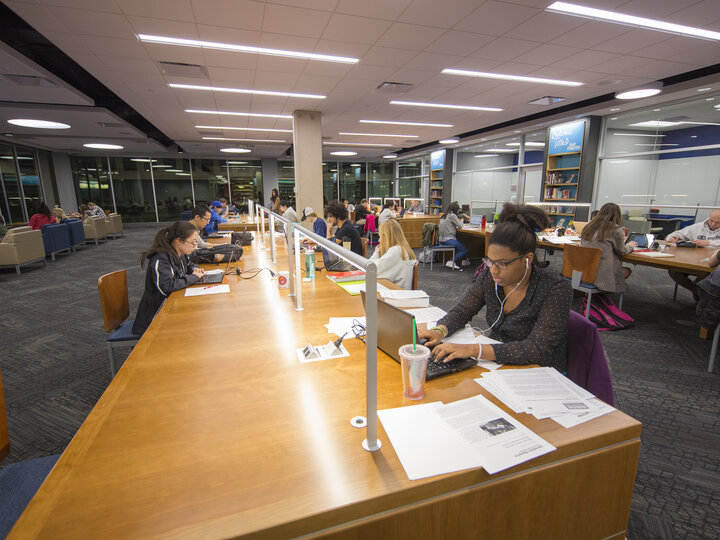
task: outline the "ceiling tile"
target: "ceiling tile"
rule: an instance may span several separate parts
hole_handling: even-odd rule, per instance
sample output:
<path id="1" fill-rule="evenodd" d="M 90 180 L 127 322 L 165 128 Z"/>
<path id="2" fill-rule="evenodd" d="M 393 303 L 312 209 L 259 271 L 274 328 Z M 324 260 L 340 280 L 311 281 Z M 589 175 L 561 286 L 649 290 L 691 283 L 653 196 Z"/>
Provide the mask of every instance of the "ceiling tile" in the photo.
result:
<path id="1" fill-rule="evenodd" d="M 405 9 L 413 0 L 364 0 L 360 2 L 356 0 L 340 0 L 335 11 L 341 13 L 371 17 L 383 20 L 394 21 Z"/>
<path id="2" fill-rule="evenodd" d="M 621 56 L 610 61 L 601 62 L 593 66 L 592 71 L 611 74 L 617 74 L 626 73 L 642 65 L 647 59 L 639 57 L 629 56 Z"/>
<path id="3" fill-rule="evenodd" d="M 582 18 L 572 17 L 546 12 L 540 12 L 540 13 L 516 26 L 506 33 L 506 37 L 523 38 L 527 36 L 532 36 L 532 39 L 545 42 L 556 39 L 578 27 L 583 25 L 586 21 Z"/>
<path id="4" fill-rule="evenodd" d="M 437 73 L 450 66 L 454 65 L 462 60 L 462 56 L 454 56 L 445 54 L 441 54 L 426 52 L 424 52 L 417 55 L 403 66 L 410 69 L 422 70 Z"/>
<path id="5" fill-rule="evenodd" d="M 353 68 L 353 66 L 348 64 L 333 63 L 327 62 L 307 62 L 302 72 L 303 75 L 317 75 L 335 77 L 339 80 L 347 76 Z"/>
<path id="6" fill-rule="evenodd" d="M 422 84 L 429 79 L 433 77 L 435 73 L 427 71 L 414 70 L 405 68 L 397 70 L 390 76 L 391 78 L 385 80 L 390 80 L 396 82 L 410 83 L 411 84 L 418 85 Z"/>
<path id="7" fill-rule="evenodd" d="M 257 69 L 261 71 L 273 71 L 297 74 L 302 73 L 309 61 L 305 60 L 265 55 L 257 55 Z"/>
<path id="8" fill-rule="evenodd" d="M 375 81 L 374 84 L 376 86 L 382 82 L 390 79 L 396 71 L 395 67 L 374 66 L 358 64 L 353 66 L 347 75 L 347 78 L 352 79 Z M 392 79 L 395 82 L 408 82 L 408 81 Z"/>
<path id="9" fill-rule="evenodd" d="M 258 63 L 259 55 L 255 54 L 241 53 L 208 49 L 202 50 L 204 60 L 201 65 L 216 67 L 224 67 L 242 69 L 255 69 Z"/>
<path id="10" fill-rule="evenodd" d="M 328 12 L 269 4 L 266 5 L 262 30 L 267 32 L 316 38 L 320 38 L 326 28 L 331 16 Z"/>
<path id="11" fill-rule="evenodd" d="M 126 58 L 130 58 L 147 59 L 149 56 L 142 44 L 136 39 L 118 39 L 110 37 L 106 37 L 85 35 L 77 35 L 75 38 L 85 46 L 87 51 L 101 51 L 104 56 L 114 56 Z"/>
<path id="12" fill-rule="evenodd" d="M 322 36 L 323 39 L 352 42 L 366 44 L 372 44 L 383 35 L 390 25 L 389 22 L 363 17 L 354 16 L 335 13 L 331 18 Z"/>
<path id="13" fill-rule="evenodd" d="M 632 0 L 615 9 L 617 12 L 643 17 L 666 20 L 676 22 L 670 15 L 681 9 L 686 8 L 696 3 L 698 0 Z"/>
<path id="14" fill-rule="evenodd" d="M 483 4 L 454 27 L 457 30 L 462 30 L 497 36 L 501 35 L 526 20 L 534 16 L 538 13 L 537 9 L 520 6 L 503 2 L 490 1 Z"/>
<path id="15" fill-rule="evenodd" d="M 717 51 L 713 49 L 701 49 L 697 50 L 687 51 L 671 55 L 666 59 L 678 62 L 684 62 L 690 64 L 698 64 L 703 66 L 710 65 L 717 63 L 718 57 Z"/>
<path id="16" fill-rule="evenodd" d="M 208 67 L 209 78 L 214 86 L 221 86 L 240 87 L 247 88 L 252 87 L 257 72 L 253 69 L 244 69 L 221 67 Z"/>
<path id="17" fill-rule="evenodd" d="M 511 60 L 533 49 L 539 45 L 537 42 L 500 37 L 477 50 L 471 55 L 475 57 L 498 61 L 506 61 Z"/>
<path id="18" fill-rule="evenodd" d="M 74 34 L 63 32 L 47 32 L 47 31 L 42 34 L 60 49 L 67 54 L 78 52 L 86 52 L 87 50 L 81 42 L 77 40 Z"/>
<path id="19" fill-rule="evenodd" d="M 224 26 L 214 26 L 197 24 L 198 38 L 201 40 L 240 45 L 255 46 L 259 46 L 260 43 L 261 33 L 257 31 L 240 28 Z"/>
<path id="20" fill-rule="evenodd" d="M 49 7 L 50 11 L 67 27 L 81 34 L 128 39 L 134 36 L 133 30 L 126 18 L 122 15 L 113 13 L 107 13 L 75 9 L 56 7 Z"/>
<path id="21" fill-rule="evenodd" d="M 115 0 L 42 0 L 36 3 L 42 3 L 48 6 L 56 6 L 87 10 L 117 13 L 121 13 L 121 11 Z"/>
<path id="22" fill-rule="evenodd" d="M 356 43 L 351 43 L 326 39 L 318 40 L 313 52 L 321 54 L 326 54 L 338 56 L 345 56 L 355 58 L 362 58 L 365 53 L 371 48 L 368 45 Z M 330 64 L 327 62 L 313 62 L 317 63 Z"/>
<path id="23" fill-rule="evenodd" d="M 191 0 L 196 22 L 200 24 L 215 26 L 227 26 L 231 24 L 234 28 L 261 31 L 265 7 L 265 3 L 252 0 Z"/>
<path id="24" fill-rule="evenodd" d="M 585 23 L 558 36 L 550 43 L 583 48 L 592 48 L 596 45 L 607 41 L 615 37 L 630 32 L 631 28 L 627 26 L 596 21 L 586 21 Z"/>
<path id="25" fill-rule="evenodd" d="M 645 48 L 661 42 L 671 38 L 670 34 L 655 31 L 636 29 L 630 31 L 595 46 L 592 48 L 599 50 L 621 54 L 630 54 L 637 50 Z"/>
<path id="26" fill-rule="evenodd" d="M 439 38 L 444 32 L 440 29 L 402 23 L 394 23 L 376 43 L 377 46 L 405 49 L 417 50 L 419 51 L 424 49 Z"/>
<path id="27" fill-rule="evenodd" d="M 671 36 L 670 38 L 655 45 L 634 51 L 633 55 L 665 60 L 668 56 L 688 51 L 696 52 L 703 48 L 712 49 L 717 55 L 719 51 L 717 43 L 703 40 L 694 39 L 689 37 Z"/>
<path id="28" fill-rule="evenodd" d="M 197 64 L 203 65 L 205 62 L 205 55 L 203 49 L 197 48 L 173 46 L 149 43 L 143 43 L 135 41 L 146 54 L 156 61 L 160 61 L 184 63 Z"/>
<path id="29" fill-rule="evenodd" d="M 134 16 L 128 16 L 127 19 L 135 33 L 139 34 L 141 33 L 145 34 L 175 37 L 190 39 L 198 39 L 197 27 L 194 22 L 189 22 Z M 166 45 L 170 48 L 176 46 Z"/>
<path id="30" fill-rule="evenodd" d="M 561 66 L 574 69 L 588 69 L 592 70 L 593 66 L 602 63 L 611 61 L 619 56 L 615 54 L 599 51 L 585 50 L 564 59 L 557 63 Z"/>
<path id="31" fill-rule="evenodd" d="M 450 10 L 445 3 L 434 0 L 414 0 L 404 11 L 397 20 L 406 23 L 445 28 L 451 28 L 477 8 L 478 0 L 459 0 L 454 2 Z"/>
<path id="32" fill-rule="evenodd" d="M 712 24 L 714 27 L 710 30 L 720 31 L 720 29 L 716 24 L 720 19 L 720 11 L 716 0 L 705 0 L 696 3 L 690 6 L 673 13 L 671 17 L 673 23 L 701 27 L 705 28 Z"/>
<path id="33" fill-rule="evenodd" d="M 255 73 L 254 82 L 257 88 L 262 88 L 293 91 L 297 82 L 300 78 L 299 74 L 292 73 L 278 72 L 259 71 Z"/>
<path id="34" fill-rule="evenodd" d="M 283 6 L 290 6 L 325 11 L 334 11 L 338 3 L 338 0 L 270 0 L 266 3 L 273 4 L 277 4 Z"/>
<path id="35" fill-rule="evenodd" d="M 114 70 L 126 73 L 143 74 L 151 74 L 162 77 L 158 67 L 155 63 L 149 60 L 122 58 L 110 56 L 99 55 L 94 58 L 96 58 L 107 66 Z"/>
<path id="36" fill-rule="evenodd" d="M 306 93 L 327 95 L 337 84 L 339 80 L 333 77 L 325 77 L 314 75 L 302 75 L 298 77 L 295 85 L 292 89 L 293 92 L 302 93 Z"/>
<path id="37" fill-rule="evenodd" d="M 444 34 L 429 46 L 427 47 L 427 51 L 431 52 L 449 54 L 463 56 L 468 56 L 494 39 L 494 36 L 489 36 L 475 33 L 450 30 Z"/>
<path id="38" fill-rule="evenodd" d="M 400 49 L 383 47 L 373 47 L 361 57 L 361 65 L 401 67 L 408 61 L 416 55 L 416 51 L 412 51 L 404 49 Z"/>
<path id="39" fill-rule="evenodd" d="M 169 19 L 178 21 L 195 22 L 193 10 L 189 0 L 154 0 L 150 2 L 146 0 L 115 0 L 124 14 L 146 17 L 160 18 L 165 20 Z"/>
<path id="40" fill-rule="evenodd" d="M 555 45 L 545 44 L 537 47 L 515 58 L 514 61 L 542 66 L 554 63 L 570 56 L 580 51 L 580 49 Z"/>
<path id="41" fill-rule="evenodd" d="M 277 34 L 263 31 L 260 36 L 260 41 L 259 45 L 262 47 L 305 52 L 314 52 L 317 44 L 318 40 L 314 38 L 304 37 L 293 35 L 289 35 Z"/>

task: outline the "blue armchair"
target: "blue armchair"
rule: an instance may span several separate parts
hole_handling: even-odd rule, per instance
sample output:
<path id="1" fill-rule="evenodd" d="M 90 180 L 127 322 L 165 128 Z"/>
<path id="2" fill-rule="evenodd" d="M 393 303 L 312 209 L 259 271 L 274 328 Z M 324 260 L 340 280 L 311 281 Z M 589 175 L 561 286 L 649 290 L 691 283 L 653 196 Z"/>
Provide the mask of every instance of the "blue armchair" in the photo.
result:
<path id="1" fill-rule="evenodd" d="M 53 262 L 56 254 L 64 251 L 71 252 L 71 248 L 70 229 L 68 225 L 64 223 L 61 224 L 58 223 L 54 224 L 46 224 L 41 227 L 42 236 L 46 254 L 50 254 Z"/>
<path id="2" fill-rule="evenodd" d="M 86 242 L 84 231 L 83 223 L 80 219 L 71 220 L 66 221 L 66 223 L 69 227 L 70 238 L 71 242 L 71 247 L 73 251 L 76 251 L 78 246 L 85 245 L 85 240 Z"/>

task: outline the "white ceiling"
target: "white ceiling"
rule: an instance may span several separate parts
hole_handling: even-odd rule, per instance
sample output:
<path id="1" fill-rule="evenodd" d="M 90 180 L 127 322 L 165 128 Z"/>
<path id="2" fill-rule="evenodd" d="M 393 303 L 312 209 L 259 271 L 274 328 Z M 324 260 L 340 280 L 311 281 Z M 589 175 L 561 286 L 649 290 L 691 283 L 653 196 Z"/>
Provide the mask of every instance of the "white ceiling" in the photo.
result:
<path id="1" fill-rule="evenodd" d="M 183 109 L 204 109 L 289 114 L 298 109 L 322 111 L 323 136 L 329 141 L 392 143 L 392 148 L 352 148 L 362 157 L 376 157 L 391 150 L 418 145 L 548 110 L 526 102 L 549 94 L 568 98 L 564 105 L 715 64 L 720 56 L 719 43 L 544 12 L 552 0 L 272 0 L 4 0 L 5 4 L 192 155 L 217 155 L 222 143 L 205 141 L 195 125 L 291 129 L 291 120 L 188 114 Z M 576 0 L 585 5 L 720 31 L 720 3 L 715 0 Z M 356 57 L 361 61 L 351 65 L 155 44 L 141 43 L 135 36 L 139 33 Z M 129 136 L 93 129 L 93 120 L 68 109 L 65 116 L 74 127 L 66 133 L 36 136 L 35 144 L 63 151 L 82 151 L 81 143 L 100 135 L 137 140 L 137 132 L 127 126 L 117 131 L 134 132 Z M 463 77 L 441 74 L 444 67 L 581 81 L 585 85 L 575 88 Z M 206 92 L 170 88 L 167 83 L 176 83 L 324 94 L 328 99 L 318 100 Z M 292 141 L 292 134 L 224 129 L 224 137 L 283 139 L 286 144 L 253 144 L 253 153 L 242 157 L 268 157 L 282 155 Z M 60 87 L 46 98 L 0 82 L 0 91 L 7 101 L 78 105 L 78 95 Z M 502 112 L 455 111 L 390 105 L 392 99 L 500 107 Z M 207 69 L 208 78 L 183 78 L 163 75 L 159 61 L 199 64 Z M 455 124 L 451 129 L 357 123 L 361 118 Z M 375 90 L 383 81 L 410 83 L 416 87 L 401 96 Z M 338 132 L 413 134 L 417 139 L 392 139 L 342 135 Z M 30 62 L 21 67 L 0 50 L 0 74 L 33 67 Z M 62 116 L 64 110 L 47 106 L 44 111 Z M 23 134 L 4 122 L 2 132 Z M 0 120 L 6 120 L 6 110 L 0 105 Z M 161 145 L 145 144 L 161 153 Z"/>

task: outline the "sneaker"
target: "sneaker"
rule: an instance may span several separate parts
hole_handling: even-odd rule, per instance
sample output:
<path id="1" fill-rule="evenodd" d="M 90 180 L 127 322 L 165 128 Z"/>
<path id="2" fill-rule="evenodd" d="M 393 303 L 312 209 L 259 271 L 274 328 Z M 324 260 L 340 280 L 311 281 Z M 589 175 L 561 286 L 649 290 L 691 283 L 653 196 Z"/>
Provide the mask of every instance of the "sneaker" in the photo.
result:
<path id="1" fill-rule="evenodd" d="M 469 259 L 465 259 L 461 261 L 461 265 L 464 266 L 469 266 L 471 263 Z"/>
<path id="2" fill-rule="evenodd" d="M 461 270 L 461 268 L 451 260 L 451 261 L 446 262 L 445 266 L 452 269 L 457 270 Z"/>

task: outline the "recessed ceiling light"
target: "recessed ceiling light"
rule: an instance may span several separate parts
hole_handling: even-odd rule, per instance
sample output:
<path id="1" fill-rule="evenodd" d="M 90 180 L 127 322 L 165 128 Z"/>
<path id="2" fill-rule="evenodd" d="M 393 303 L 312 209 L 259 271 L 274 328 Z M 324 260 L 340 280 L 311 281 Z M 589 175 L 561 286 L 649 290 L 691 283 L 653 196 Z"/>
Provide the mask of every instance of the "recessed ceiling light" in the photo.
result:
<path id="1" fill-rule="evenodd" d="M 382 156 L 385 159 L 390 159 L 397 158 L 397 154 L 387 154 Z"/>
<path id="2" fill-rule="evenodd" d="M 116 150 L 123 149 L 124 147 L 119 145 L 100 143 L 87 143 L 82 145 L 87 148 L 97 149 Z"/>
<path id="3" fill-rule="evenodd" d="M 580 82 L 563 80 L 550 79 L 506 74 L 502 74 L 486 72 L 481 72 L 453 69 L 446 68 L 442 70 L 442 74 L 448 74 L 465 76 L 483 78 L 533 83 L 566 86 L 576 87 L 577 86 L 581 86 L 585 83 Z"/>
<path id="4" fill-rule="evenodd" d="M 503 148 L 491 148 L 486 150 L 489 152 L 514 152 L 518 151 L 514 149 Z"/>
<path id="5" fill-rule="evenodd" d="M 709 97 L 711 98 L 706 98 L 706 101 L 714 101 L 715 98 L 713 97 Z"/>
<path id="6" fill-rule="evenodd" d="M 657 108 L 652 110 L 655 112 L 658 112 L 662 110 L 659 108 Z"/>
<path id="7" fill-rule="evenodd" d="M 248 164 L 248 162 L 242 161 L 227 161 L 227 164 L 230 165 L 241 165 Z"/>
<path id="8" fill-rule="evenodd" d="M 339 132 L 339 135 L 363 136 L 387 137 L 404 138 L 418 138 L 418 135 L 401 135 L 389 134 L 367 133 L 343 132 Z"/>
<path id="9" fill-rule="evenodd" d="M 278 143 L 287 143 L 287 141 L 283 140 L 260 139 L 242 138 L 236 138 L 214 137 L 202 137 L 203 140 L 226 141 L 252 142 Z"/>
<path id="10" fill-rule="evenodd" d="M 208 129 L 231 130 L 237 130 L 258 131 L 281 132 L 287 133 L 291 133 L 294 131 L 287 129 L 282 129 L 260 128 L 241 127 L 219 126 L 214 126 L 196 125 L 195 128 L 198 129 Z"/>
<path id="11" fill-rule="evenodd" d="M 616 136 L 624 136 L 645 137 L 664 137 L 667 135 L 661 134 L 656 134 L 640 133 L 618 132 L 614 132 L 613 135 Z"/>
<path id="12" fill-rule="evenodd" d="M 360 123 L 386 124 L 393 125 L 421 126 L 428 127 L 454 127 L 454 125 L 448 124 L 425 123 L 419 122 L 411 122 L 393 121 L 371 120 L 359 120 Z"/>
<path id="13" fill-rule="evenodd" d="M 398 101 L 392 100 L 389 104 L 426 107 L 468 110 L 485 111 L 493 111 L 491 112 L 504 111 L 500 108 L 461 105 L 447 104 L 442 104 L 422 102 Z"/>
<path id="14" fill-rule="evenodd" d="M 72 127 L 67 124 L 58 122 L 42 120 L 32 119 L 11 119 L 6 121 L 10 124 L 18 126 L 25 127 L 41 129 L 68 129 Z"/>
<path id="15" fill-rule="evenodd" d="M 152 165 L 153 168 L 161 168 L 168 169 L 172 167 L 171 165 Z"/>
<path id="16" fill-rule="evenodd" d="M 706 92 L 712 90 L 712 88 L 710 87 L 707 87 L 703 88 L 697 89 L 697 92 Z"/>
<path id="17" fill-rule="evenodd" d="M 546 8 L 546 11 L 571 15 L 603 21 L 616 23 L 686 36 L 711 40 L 720 40 L 720 32 L 715 32 L 699 28 L 670 23 L 662 21 L 640 17 L 563 2 L 555 2 Z"/>
<path id="18" fill-rule="evenodd" d="M 357 152 L 347 151 L 333 151 L 335 152 L 330 152 L 330 155 L 341 156 L 353 156 L 357 155 Z M 331 171 L 334 172 L 338 172 L 335 170 Z"/>
<path id="19" fill-rule="evenodd" d="M 660 121 L 656 121 L 647 121 L 631 124 L 628 126 L 633 127 L 652 127 L 656 128 L 661 127 L 669 127 L 673 126 L 680 125 L 680 122 Z"/>
<path id="20" fill-rule="evenodd" d="M 536 147 L 544 147 L 546 143 L 540 142 L 525 141 L 525 146 Z M 519 143 L 508 143 L 505 145 L 510 146 L 519 146 L 522 144 L 518 142 Z"/>
<path id="21" fill-rule="evenodd" d="M 286 119 L 292 119 L 292 115 L 286 115 L 263 113 L 234 112 L 228 111 L 199 110 L 198 110 L 188 109 L 184 111 L 188 113 L 200 114 L 204 114 L 227 115 L 232 116 L 255 117 L 271 118 Z"/>
<path id="22" fill-rule="evenodd" d="M 631 100 L 629 99 L 639 99 L 653 96 L 658 94 L 662 91 L 657 88 L 643 88 L 614 94 L 617 99 Z"/>
<path id="23" fill-rule="evenodd" d="M 139 40 L 143 42 L 156 43 L 170 45 L 194 47 L 245 53 L 251 53 L 303 59 L 351 64 L 357 63 L 359 59 L 355 58 L 285 50 L 221 43 L 150 35 L 142 34 L 138 34 Z"/>
<path id="24" fill-rule="evenodd" d="M 260 90 L 220 87 L 197 85 L 192 85 L 171 83 L 167 85 L 172 88 L 194 90 L 222 92 L 246 94 L 263 95 L 283 97 L 289 97 L 313 99 L 326 99 L 325 95 L 306 94 L 283 92 Z"/>
<path id="25" fill-rule="evenodd" d="M 615 112 L 620 110 L 620 108 L 616 108 L 618 107 L 614 108 L 611 108 L 610 110 L 611 112 Z"/>
<path id="26" fill-rule="evenodd" d="M 221 148 L 220 150 L 221 152 L 230 153 L 250 153 L 252 149 L 246 148 L 232 147 L 228 147 L 226 148 Z"/>
<path id="27" fill-rule="evenodd" d="M 440 144 L 454 144 L 459 142 L 460 140 L 459 138 L 455 137 L 450 137 L 452 138 L 448 138 L 440 140 L 439 141 Z"/>
<path id="28" fill-rule="evenodd" d="M 611 117 L 610 120 L 616 120 L 619 118 L 617 117 Z"/>
<path id="29" fill-rule="evenodd" d="M 157 160 L 153 160 L 146 158 L 131 158 L 130 161 L 135 162 L 143 162 L 148 163 L 153 162 L 157 162 Z"/>
<path id="30" fill-rule="evenodd" d="M 178 172 L 177 174 L 176 172 L 176 176 L 191 176 L 191 173 Z"/>
<path id="31" fill-rule="evenodd" d="M 341 142 L 335 142 L 327 141 L 322 144 L 329 145 L 354 146 L 359 146 L 380 147 L 390 147 L 394 145 L 387 143 L 363 143 Z"/>
<path id="32" fill-rule="evenodd" d="M 352 164 L 349 166 L 354 167 L 360 167 L 363 165 L 359 164 Z"/>
<path id="33" fill-rule="evenodd" d="M 480 155 L 475 155 L 472 157 L 477 158 L 485 158 L 494 157 L 498 157 L 498 154 L 478 154 Z"/>
<path id="34" fill-rule="evenodd" d="M 679 146 L 679 144 L 675 143 L 635 143 L 635 146 L 648 146 L 652 147 L 661 146 Z"/>
<path id="35" fill-rule="evenodd" d="M 170 168 L 172 169 L 167 169 L 166 173 L 167 172 L 172 172 L 179 173 L 184 171 L 179 169 L 174 169 Z"/>

